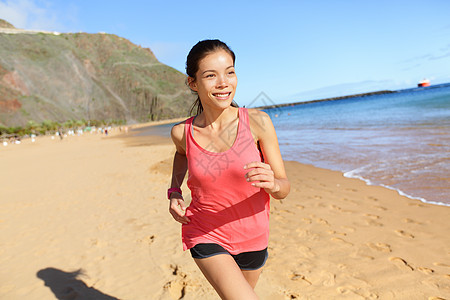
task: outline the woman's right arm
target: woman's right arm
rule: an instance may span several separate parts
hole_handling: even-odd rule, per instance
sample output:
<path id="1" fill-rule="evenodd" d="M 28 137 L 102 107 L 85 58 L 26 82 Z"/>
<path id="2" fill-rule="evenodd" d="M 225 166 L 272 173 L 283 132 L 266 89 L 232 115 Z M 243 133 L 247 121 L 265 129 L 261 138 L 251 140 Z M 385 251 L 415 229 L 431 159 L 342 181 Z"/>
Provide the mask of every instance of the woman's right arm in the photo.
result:
<path id="1" fill-rule="evenodd" d="M 180 188 L 182 184 L 188 168 L 185 146 L 186 144 L 185 140 L 184 127 L 185 126 L 184 122 L 175 125 L 172 129 L 171 134 L 172 139 L 176 147 L 176 151 L 174 157 L 173 163 L 172 174 L 171 188 Z M 181 223 L 185 224 L 189 222 L 189 220 L 185 215 L 185 211 L 186 207 L 182 195 L 177 192 L 172 192 L 170 196 L 170 202 L 169 211 L 175 220 Z"/>

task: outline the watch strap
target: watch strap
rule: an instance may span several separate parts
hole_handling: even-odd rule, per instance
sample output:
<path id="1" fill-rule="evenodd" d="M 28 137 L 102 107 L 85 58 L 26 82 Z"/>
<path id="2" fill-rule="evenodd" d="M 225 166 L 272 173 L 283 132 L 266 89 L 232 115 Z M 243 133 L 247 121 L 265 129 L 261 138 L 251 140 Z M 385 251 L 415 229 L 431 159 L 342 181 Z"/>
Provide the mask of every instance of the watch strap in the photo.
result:
<path id="1" fill-rule="evenodd" d="M 176 192 L 180 194 L 181 195 L 182 195 L 182 191 L 181 189 L 177 187 L 172 187 L 174 188 L 169 188 L 167 192 L 167 196 L 169 200 L 170 199 L 171 193 Z"/>

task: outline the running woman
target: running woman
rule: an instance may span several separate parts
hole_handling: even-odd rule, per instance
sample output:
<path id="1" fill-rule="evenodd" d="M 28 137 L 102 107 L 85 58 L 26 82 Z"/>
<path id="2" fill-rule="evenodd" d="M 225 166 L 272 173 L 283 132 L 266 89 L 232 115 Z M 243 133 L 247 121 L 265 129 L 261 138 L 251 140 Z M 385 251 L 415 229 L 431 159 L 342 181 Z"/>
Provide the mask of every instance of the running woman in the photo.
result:
<path id="1" fill-rule="evenodd" d="M 195 110 L 196 115 L 172 127 L 171 135 L 176 148 L 173 164 L 171 187 L 167 192 L 170 203 L 169 210 L 174 219 L 182 224 L 182 242 L 184 250 L 189 250 L 195 262 L 222 299 L 258 299 L 254 290 L 268 255 L 269 221 L 270 196 L 277 199 L 283 199 L 289 194 L 290 184 L 287 178 L 275 130 L 269 116 L 264 112 L 253 109 L 239 108 L 233 100 L 237 85 L 237 77 L 235 71 L 235 54 L 226 44 L 218 40 L 205 40 L 197 43 L 188 54 L 186 65 L 187 82 L 191 90 L 198 96 L 191 110 Z M 184 202 L 181 185 L 188 170 L 187 185 L 190 189 L 192 201 L 188 207 Z"/>

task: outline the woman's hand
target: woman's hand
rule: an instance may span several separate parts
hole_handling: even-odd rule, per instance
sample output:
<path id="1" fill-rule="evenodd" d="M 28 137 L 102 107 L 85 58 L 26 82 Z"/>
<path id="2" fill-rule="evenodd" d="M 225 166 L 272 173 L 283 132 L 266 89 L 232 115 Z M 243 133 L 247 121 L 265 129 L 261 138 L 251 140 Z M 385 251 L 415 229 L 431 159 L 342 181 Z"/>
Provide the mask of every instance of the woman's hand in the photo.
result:
<path id="1" fill-rule="evenodd" d="M 264 188 L 266 192 L 272 195 L 280 191 L 280 186 L 277 179 L 276 179 L 273 171 L 270 165 L 262 162 L 255 161 L 248 164 L 244 166 L 244 169 L 251 169 L 245 176 L 247 181 L 251 182 L 252 186 L 258 187 L 260 188 Z"/>
<path id="2" fill-rule="evenodd" d="M 181 224 L 186 224 L 190 222 L 189 218 L 187 218 L 185 214 L 186 208 L 183 197 L 179 193 L 175 192 L 172 192 L 170 198 L 170 202 L 169 211 L 174 219 L 178 222 L 183 223 Z"/>

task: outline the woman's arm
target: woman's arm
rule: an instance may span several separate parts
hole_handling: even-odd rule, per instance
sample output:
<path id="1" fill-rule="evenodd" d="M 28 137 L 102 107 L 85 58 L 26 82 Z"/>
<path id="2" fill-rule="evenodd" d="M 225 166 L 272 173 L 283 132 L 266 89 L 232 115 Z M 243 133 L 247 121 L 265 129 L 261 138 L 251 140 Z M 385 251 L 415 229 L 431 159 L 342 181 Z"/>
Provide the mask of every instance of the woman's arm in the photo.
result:
<path id="1" fill-rule="evenodd" d="M 180 188 L 182 184 L 187 171 L 188 166 L 187 161 L 185 148 L 184 123 L 180 123 L 175 125 L 172 129 L 171 134 L 172 139 L 176 147 L 176 151 L 173 162 L 172 173 L 171 188 Z M 186 207 L 183 198 L 181 194 L 177 192 L 172 192 L 170 195 L 170 202 L 169 211 L 175 220 L 181 223 L 185 224 L 189 222 L 189 220 L 185 215 L 185 211 Z"/>
<path id="2" fill-rule="evenodd" d="M 263 188 L 273 197 L 277 199 L 283 199 L 290 193 L 290 184 L 285 171 L 284 164 L 282 159 L 276 134 L 273 124 L 270 118 L 265 112 L 257 110 L 249 109 L 250 128 L 255 138 L 260 144 L 265 162 L 250 162 L 244 167 L 247 169 L 251 169 L 246 175 L 247 181 L 251 182 L 254 186 Z"/>
<path id="3" fill-rule="evenodd" d="M 180 188 L 184 180 L 187 170 L 187 159 L 185 154 L 182 154 L 177 151 L 176 151 L 174 156 L 172 169 L 172 173 L 171 188 Z"/>

